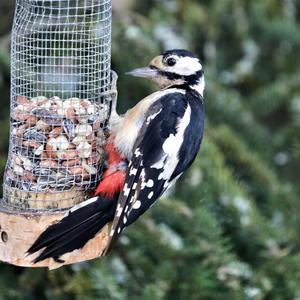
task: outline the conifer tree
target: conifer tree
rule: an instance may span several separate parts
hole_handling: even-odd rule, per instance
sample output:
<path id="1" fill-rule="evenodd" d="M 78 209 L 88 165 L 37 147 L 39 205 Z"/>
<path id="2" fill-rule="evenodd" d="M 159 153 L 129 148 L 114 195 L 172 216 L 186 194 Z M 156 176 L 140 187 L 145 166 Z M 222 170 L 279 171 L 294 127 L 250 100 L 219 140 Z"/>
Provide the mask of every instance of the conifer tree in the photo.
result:
<path id="1" fill-rule="evenodd" d="M 123 75 L 127 70 L 147 64 L 150 58 L 167 48 L 187 48 L 199 54 L 204 63 L 206 80 L 205 102 L 206 106 L 206 130 L 200 153 L 192 167 L 180 180 L 175 188 L 153 208 L 125 231 L 110 256 L 50 272 L 45 270 L 24 269 L 0 264 L 0 299 L 76 299 L 80 300 L 99 299 L 140 299 L 243 300 L 300 300 L 300 171 L 300 27 L 299 23 L 300 5 L 297 0 L 283 1 L 272 0 L 264 1 L 226 0 L 197 1 L 193 0 L 152 1 L 133 1 L 133 8 L 125 13 L 119 10 L 114 13 L 113 36 L 113 68 L 119 72 L 119 109 L 123 111 L 154 90 L 154 86 L 143 80 L 128 78 Z M 3 72 L 1 67 L 0 86 L 8 83 L 3 79 Z M 6 152 L 1 149 L 1 170 Z M 8 118 L 1 115 L 1 123 L 8 124 Z M 1 145 L 6 145 L 5 136 L 1 136 Z"/>

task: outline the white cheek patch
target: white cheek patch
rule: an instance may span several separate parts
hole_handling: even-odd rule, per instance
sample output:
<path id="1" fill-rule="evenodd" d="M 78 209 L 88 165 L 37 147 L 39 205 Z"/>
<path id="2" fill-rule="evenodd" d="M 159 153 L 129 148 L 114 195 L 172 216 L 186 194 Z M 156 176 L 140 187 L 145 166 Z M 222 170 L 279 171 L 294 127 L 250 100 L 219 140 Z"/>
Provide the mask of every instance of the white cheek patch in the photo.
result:
<path id="1" fill-rule="evenodd" d="M 191 57 L 176 57 L 175 55 L 175 57 L 177 61 L 175 65 L 171 67 L 167 67 L 165 70 L 169 72 L 174 72 L 178 74 L 180 74 L 184 76 L 187 76 L 195 74 L 197 72 L 202 70 L 202 66 L 199 60 L 199 59 Z"/>

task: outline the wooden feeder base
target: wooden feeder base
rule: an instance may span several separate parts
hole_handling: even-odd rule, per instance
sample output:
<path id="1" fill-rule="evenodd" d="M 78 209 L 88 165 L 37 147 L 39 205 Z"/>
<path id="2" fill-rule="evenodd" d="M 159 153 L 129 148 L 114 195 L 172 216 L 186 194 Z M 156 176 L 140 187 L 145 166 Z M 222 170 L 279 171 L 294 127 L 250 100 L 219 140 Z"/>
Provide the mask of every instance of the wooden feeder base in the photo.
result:
<path id="1" fill-rule="evenodd" d="M 27 267 L 47 267 L 50 269 L 55 269 L 65 265 L 93 259 L 101 256 L 107 244 L 109 232 L 109 225 L 105 226 L 102 231 L 97 234 L 95 238 L 91 240 L 80 250 L 76 250 L 60 257 L 66 262 L 62 264 L 56 262 L 51 258 L 33 265 L 32 261 L 38 254 L 27 256 L 26 252 L 38 237 L 48 226 L 58 222 L 63 218 L 65 212 L 63 212 L 39 215 L 28 214 L 13 214 L 0 209 L 0 261 L 18 266 Z"/>

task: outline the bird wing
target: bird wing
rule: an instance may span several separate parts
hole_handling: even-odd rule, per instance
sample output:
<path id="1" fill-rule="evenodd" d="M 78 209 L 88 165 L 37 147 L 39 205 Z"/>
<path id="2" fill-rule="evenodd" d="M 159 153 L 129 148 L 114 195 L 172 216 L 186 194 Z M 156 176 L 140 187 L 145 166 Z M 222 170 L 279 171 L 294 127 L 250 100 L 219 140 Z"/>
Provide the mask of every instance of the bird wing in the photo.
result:
<path id="1" fill-rule="evenodd" d="M 132 158 L 129 164 L 126 176 L 124 188 L 120 195 L 110 234 L 110 240 L 106 251 L 107 253 L 117 239 L 123 228 L 131 224 L 142 214 L 159 198 L 175 179 L 177 179 L 181 174 L 191 163 L 194 159 L 198 151 L 202 136 L 202 132 L 199 132 L 199 137 L 198 141 L 191 141 L 191 145 L 182 146 L 186 131 L 189 127 L 192 111 L 185 94 L 179 92 L 177 93 L 167 94 L 150 106 L 146 114 L 141 131 L 134 145 Z M 179 159 L 186 154 L 182 152 L 193 152 L 189 159 Z M 197 136 L 193 140 L 197 140 Z"/>

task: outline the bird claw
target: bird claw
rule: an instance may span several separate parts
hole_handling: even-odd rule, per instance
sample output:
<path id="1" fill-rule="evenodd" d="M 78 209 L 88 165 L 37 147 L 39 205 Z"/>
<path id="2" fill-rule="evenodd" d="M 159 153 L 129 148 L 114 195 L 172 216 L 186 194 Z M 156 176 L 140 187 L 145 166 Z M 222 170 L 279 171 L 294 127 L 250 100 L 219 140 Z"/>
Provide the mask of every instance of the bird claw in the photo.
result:
<path id="1" fill-rule="evenodd" d="M 105 98 L 111 98 L 108 100 L 115 101 L 116 101 L 117 95 L 118 95 L 117 86 L 118 75 L 117 74 L 115 71 L 111 70 L 111 78 L 110 89 L 107 91 L 100 93 L 100 97 L 101 96 Z"/>
<path id="2" fill-rule="evenodd" d="M 108 91 L 110 95 L 110 117 L 112 114 L 116 114 L 117 99 L 118 93 L 117 88 L 117 84 L 118 76 L 116 72 L 112 70 L 111 71 L 111 82 L 110 91 Z"/>

